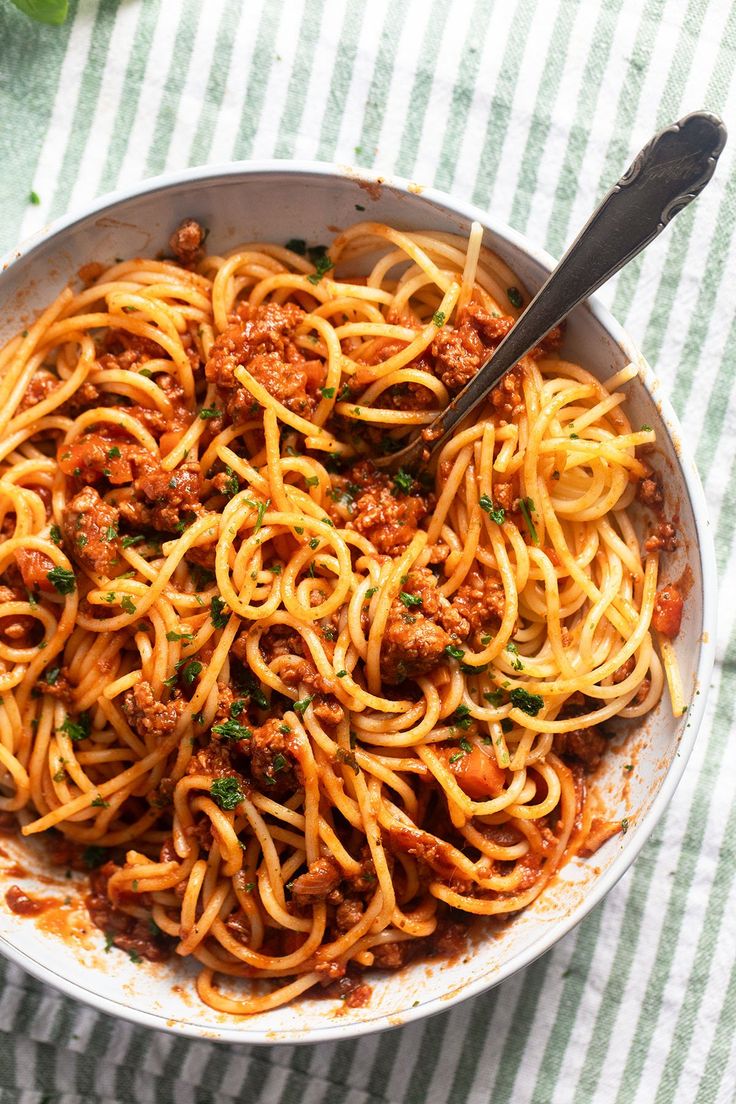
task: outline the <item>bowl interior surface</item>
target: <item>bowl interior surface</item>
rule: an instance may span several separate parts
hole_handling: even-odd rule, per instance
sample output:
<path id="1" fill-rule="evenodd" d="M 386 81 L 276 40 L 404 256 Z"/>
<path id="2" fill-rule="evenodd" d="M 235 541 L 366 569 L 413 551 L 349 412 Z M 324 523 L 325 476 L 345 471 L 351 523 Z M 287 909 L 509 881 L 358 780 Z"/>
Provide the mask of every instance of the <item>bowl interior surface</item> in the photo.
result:
<path id="1" fill-rule="evenodd" d="M 645 363 L 602 306 L 580 306 L 570 318 L 563 352 L 604 380 L 633 359 L 641 372 L 627 387 L 627 410 L 634 425 L 649 424 L 658 432 L 656 464 L 665 477 L 668 513 L 678 512 L 683 539 L 681 551 L 664 568 L 672 582 L 689 566 L 687 612 L 676 644 L 686 695 L 692 704 L 687 716 L 674 721 L 666 694 L 656 712 L 631 729 L 622 748 L 609 755 L 596 786 L 609 818 L 629 818 L 629 832 L 612 838 L 592 859 L 571 861 L 537 901 L 501 932 L 476 933 L 470 954 L 454 961 L 417 963 L 396 974 L 374 974 L 373 994 L 369 1008 L 352 1010 L 337 1000 L 308 998 L 247 1020 L 217 1013 L 198 1002 L 193 986 L 195 971 L 185 962 L 133 965 L 121 952 L 105 953 L 103 934 L 91 927 L 81 901 L 82 883 L 49 866 L 37 846 L 7 837 L 0 839 L 0 950 L 45 981 L 108 1012 L 158 1028 L 201 1037 L 246 1042 L 310 1042 L 384 1028 L 440 1010 L 503 979 L 547 949 L 585 915 L 630 865 L 656 823 L 682 772 L 700 718 L 712 660 L 715 566 L 699 481 L 692 460 L 683 456 L 677 425 Z M 191 215 L 211 230 L 207 248 L 216 253 L 248 241 L 285 241 L 296 236 L 316 245 L 357 220 L 370 219 L 405 228 L 467 233 L 472 216 L 486 226 L 485 244 L 499 253 L 531 291 L 541 285 L 551 266 L 549 258 L 509 230 L 468 207 L 411 185 L 391 184 L 348 171 L 280 164 L 191 171 L 145 185 L 141 192 L 120 196 L 36 239 L 12 255 L 0 278 L 0 342 L 6 340 L 52 299 L 85 262 L 161 253 L 178 221 Z M 4 906 L 4 890 L 19 879 L 18 865 L 26 874 L 22 887 L 59 898 L 60 905 L 35 919 L 15 916 Z"/>

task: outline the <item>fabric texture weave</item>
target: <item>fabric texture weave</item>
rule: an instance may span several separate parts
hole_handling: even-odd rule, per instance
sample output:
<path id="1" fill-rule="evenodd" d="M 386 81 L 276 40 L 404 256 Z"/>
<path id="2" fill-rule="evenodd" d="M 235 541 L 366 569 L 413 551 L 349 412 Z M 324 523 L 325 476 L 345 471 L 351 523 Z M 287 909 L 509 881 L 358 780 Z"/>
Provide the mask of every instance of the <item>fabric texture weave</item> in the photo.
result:
<path id="1" fill-rule="evenodd" d="M 5 250 L 48 221 L 114 188 L 184 165 L 261 157 L 298 157 L 367 166 L 437 186 L 476 203 L 558 255 L 643 142 L 660 127 L 699 106 L 735 118 L 736 6 L 727 0 L 223 0 L 71 0 L 69 20 L 60 28 L 40 26 L 0 0 L 0 249 Z M 654 366 L 675 406 L 702 473 L 714 526 L 722 594 L 717 665 L 706 719 L 685 778 L 660 826 L 632 870 L 579 927 L 539 961 L 492 991 L 430 1021 L 357 1041 L 292 1048 L 227 1047 L 179 1039 L 114 1021 L 48 990 L 14 966 L 0 960 L 0 1104 L 197 1103 L 242 1099 L 280 1104 L 442 1104 L 619 1104 L 727 1104 L 736 1094 L 736 742 L 732 735 L 736 697 L 736 376 L 733 348 L 736 337 L 736 138 L 730 140 L 710 187 L 644 255 L 601 294 Z"/>

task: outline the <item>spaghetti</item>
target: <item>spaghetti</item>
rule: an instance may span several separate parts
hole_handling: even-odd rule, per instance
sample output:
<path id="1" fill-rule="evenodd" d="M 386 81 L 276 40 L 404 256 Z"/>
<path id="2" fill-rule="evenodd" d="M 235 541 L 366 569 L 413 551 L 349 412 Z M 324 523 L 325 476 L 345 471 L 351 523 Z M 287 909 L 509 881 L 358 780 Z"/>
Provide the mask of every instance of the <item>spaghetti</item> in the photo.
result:
<path id="1" fill-rule="evenodd" d="M 0 808 L 19 817 L 26 837 L 49 832 L 69 862 L 84 857 L 93 866 L 90 914 L 118 948 L 150 957 L 193 956 L 201 965 L 196 988 L 207 1005 L 243 1015 L 273 1008 L 329 981 L 356 1005 L 368 998 L 360 971 L 458 947 L 462 917 L 513 914 L 534 900 L 570 853 L 599 845 L 621 825 L 593 818 L 584 783 L 605 752 L 607 721 L 642 717 L 658 703 L 666 680 L 676 714 L 685 709 L 671 641 L 679 629 L 683 597 L 658 581 L 660 554 L 676 545 L 675 526 L 662 515 L 662 485 L 641 455 L 656 439 L 650 427 L 632 428 L 621 406 L 633 365 L 604 383 L 561 357 L 556 330 L 503 380 L 476 421 L 457 432 L 441 451 L 435 473 L 378 472 L 369 458 L 399 449 L 461 389 L 518 316 L 526 292 L 473 226 L 469 240 L 363 222 L 338 235 L 329 249 L 253 242 L 226 255 L 203 255 L 201 227 L 187 220 L 171 238 L 175 260 L 132 259 L 82 270 L 83 291 L 67 290 L 0 352 L 0 598 Z M 636 494 L 658 517 L 642 553 L 631 511 Z"/>

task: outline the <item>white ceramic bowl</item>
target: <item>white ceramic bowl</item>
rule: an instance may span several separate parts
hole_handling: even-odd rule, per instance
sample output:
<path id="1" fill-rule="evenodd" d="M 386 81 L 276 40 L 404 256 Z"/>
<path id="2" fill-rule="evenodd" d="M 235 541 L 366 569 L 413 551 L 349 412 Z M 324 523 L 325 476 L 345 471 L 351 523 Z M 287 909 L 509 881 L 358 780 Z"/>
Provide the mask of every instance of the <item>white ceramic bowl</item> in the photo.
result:
<path id="1" fill-rule="evenodd" d="M 591 860 L 570 862 L 541 898 L 499 935 L 479 939 L 471 955 L 452 963 L 418 963 L 396 974 L 377 974 L 370 1008 L 351 1010 L 338 1001 L 310 998 L 247 1020 L 219 1014 L 199 1003 L 191 985 L 194 972 L 186 963 L 132 965 L 122 953 L 104 954 L 102 934 L 89 926 L 84 910 L 49 912 L 36 919 L 14 916 L 4 904 L 4 890 L 18 878 L 6 870 L 8 859 L 0 859 L 0 951 L 48 984 L 109 1014 L 149 1026 L 194 1037 L 252 1043 L 311 1042 L 348 1037 L 402 1024 L 443 1010 L 502 981 L 549 949 L 596 905 L 632 863 L 656 825 L 683 774 L 701 718 L 714 655 L 716 567 L 702 486 L 674 415 L 649 367 L 605 308 L 594 300 L 574 311 L 566 335 L 566 353 L 603 379 L 633 360 L 639 367 L 639 378 L 628 385 L 633 424 L 649 423 L 657 432 L 669 503 L 677 503 L 685 539 L 681 565 L 666 566 L 674 579 L 687 560 L 693 575 L 682 631 L 675 641 L 690 709 L 686 717 L 674 721 L 666 698 L 644 727 L 630 736 L 625 759 L 613 753 L 601 782 L 611 817 L 629 817 L 629 831 L 610 840 Z M 486 226 L 485 244 L 498 251 L 531 290 L 538 287 L 554 263 L 550 256 L 472 206 L 416 185 L 323 165 L 274 161 L 198 168 L 161 177 L 91 204 L 85 211 L 54 224 L 8 256 L 0 274 L 0 340 L 4 340 L 52 298 L 84 262 L 160 252 L 177 222 L 190 215 L 211 229 L 209 246 L 216 251 L 248 240 L 285 241 L 294 236 L 318 242 L 357 220 L 369 218 L 403 227 L 466 232 L 473 218 Z M 1 839 L 3 849 L 43 879 L 44 864 L 32 845 Z M 29 878 L 22 885 L 49 893 L 55 889 Z M 621 769 L 624 761 L 636 763 L 629 777 Z M 63 890 L 74 895 L 76 883 L 66 881 Z"/>

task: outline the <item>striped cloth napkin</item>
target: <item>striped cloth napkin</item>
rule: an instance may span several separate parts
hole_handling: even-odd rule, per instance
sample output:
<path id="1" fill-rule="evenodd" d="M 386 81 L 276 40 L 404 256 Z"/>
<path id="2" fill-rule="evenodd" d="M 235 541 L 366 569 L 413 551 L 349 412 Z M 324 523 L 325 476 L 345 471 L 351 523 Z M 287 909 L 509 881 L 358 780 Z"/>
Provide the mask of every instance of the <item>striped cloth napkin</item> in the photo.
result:
<path id="1" fill-rule="evenodd" d="M 472 200 L 559 255 L 598 199 L 652 132 L 690 110 L 704 106 L 733 119 L 736 52 L 736 5 L 723 0 L 247 0 L 71 0 L 70 18 L 62 28 L 41 27 L 0 1 L 0 246 L 8 249 L 30 231 L 107 190 L 189 164 L 271 156 L 333 160 L 405 175 Z M 355 1041 L 311 1047 L 259 1049 L 186 1041 L 112 1021 L 41 986 L 12 965 L 0 964 L 0 1104 L 120 1102 L 198 1104 L 241 1098 L 275 1104 L 488 1102 L 522 1104 L 711 1104 L 733 1100 L 736 1082 L 736 740 L 730 737 L 736 702 L 736 395 L 733 348 L 736 332 L 736 181 L 733 138 L 706 193 L 602 295 L 658 370 L 697 457 L 710 503 L 722 586 L 719 656 L 705 724 L 684 780 L 667 814 L 633 869 L 579 927 L 542 959 L 491 992 L 430 1021 Z"/>

